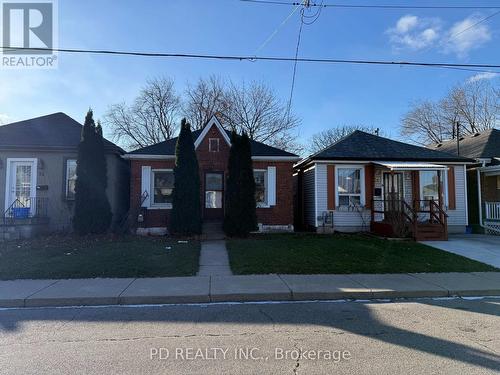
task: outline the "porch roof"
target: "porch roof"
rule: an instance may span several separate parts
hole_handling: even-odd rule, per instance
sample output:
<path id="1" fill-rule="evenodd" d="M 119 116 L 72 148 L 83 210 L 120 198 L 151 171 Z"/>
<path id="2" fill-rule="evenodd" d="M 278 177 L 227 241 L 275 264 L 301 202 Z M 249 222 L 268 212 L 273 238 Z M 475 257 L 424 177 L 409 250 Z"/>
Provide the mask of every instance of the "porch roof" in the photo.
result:
<path id="1" fill-rule="evenodd" d="M 447 166 L 443 165 L 427 163 L 417 162 L 390 162 L 379 161 L 375 162 L 372 162 L 376 165 L 380 165 L 392 171 L 403 171 L 424 170 L 447 170 L 448 168 Z"/>

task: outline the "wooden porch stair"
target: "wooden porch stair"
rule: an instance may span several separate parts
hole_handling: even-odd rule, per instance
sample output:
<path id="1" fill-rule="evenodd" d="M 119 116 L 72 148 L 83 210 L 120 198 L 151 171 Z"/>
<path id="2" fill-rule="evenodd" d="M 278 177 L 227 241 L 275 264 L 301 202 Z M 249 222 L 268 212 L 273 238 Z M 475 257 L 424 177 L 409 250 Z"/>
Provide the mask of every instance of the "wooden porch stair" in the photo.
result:
<path id="1" fill-rule="evenodd" d="M 414 239 L 417 241 L 440 241 L 447 240 L 447 231 L 444 229 L 442 224 L 426 223 L 417 223 L 414 227 L 416 229 L 413 234 Z"/>
<path id="2" fill-rule="evenodd" d="M 409 235 L 417 241 L 439 241 L 448 240 L 448 234 L 447 215 L 439 203 L 432 200 L 414 200 L 412 206 L 403 200 L 383 201 L 383 209 L 374 209 L 375 201 L 372 202 L 372 211 L 371 230 L 378 234 L 386 236 L 394 236 Z M 375 221 L 375 214 L 383 214 L 384 219 L 380 221 Z"/>

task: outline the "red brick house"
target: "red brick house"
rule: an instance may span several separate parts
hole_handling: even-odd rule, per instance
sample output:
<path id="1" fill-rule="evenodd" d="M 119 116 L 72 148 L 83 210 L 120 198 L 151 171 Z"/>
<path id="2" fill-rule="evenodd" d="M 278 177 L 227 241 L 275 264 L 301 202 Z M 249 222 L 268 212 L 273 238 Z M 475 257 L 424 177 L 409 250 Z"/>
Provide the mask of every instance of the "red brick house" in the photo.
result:
<path id="1" fill-rule="evenodd" d="M 174 182 L 175 148 L 177 137 L 163 142 L 136 150 L 123 156 L 131 162 L 131 180 L 130 195 L 131 212 L 137 212 L 139 232 L 147 234 L 164 233 L 168 230 L 172 200 L 172 191 Z M 293 230 L 293 185 L 292 178 L 293 164 L 300 159 L 297 155 L 251 140 L 253 166 L 256 183 L 257 215 L 260 230 Z M 224 129 L 215 116 L 203 128 L 192 133 L 198 159 L 201 185 L 200 193 L 203 221 L 222 221 L 224 214 L 224 194 L 230 145 L 230 132 Z"/>

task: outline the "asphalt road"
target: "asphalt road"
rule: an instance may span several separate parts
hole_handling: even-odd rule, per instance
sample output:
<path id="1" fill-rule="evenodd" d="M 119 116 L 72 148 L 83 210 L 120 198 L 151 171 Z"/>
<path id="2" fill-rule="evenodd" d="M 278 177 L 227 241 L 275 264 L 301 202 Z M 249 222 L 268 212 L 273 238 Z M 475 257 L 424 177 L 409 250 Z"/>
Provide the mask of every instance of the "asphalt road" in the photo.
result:
<path id="1" fill-rule="evenodd" d="M 267 374 L 329 374 L 336 373 L 359 374 L 489 374 L 500 371 L 500 299 L 468 300 L 422 300 L 406 302 L 326 302 L 267 304 L 241 304 L 225 305 L 22 309 L 0 310 L 0 374 L 163 374 L 191 373 L 208 374 L 230 373 Z"/>

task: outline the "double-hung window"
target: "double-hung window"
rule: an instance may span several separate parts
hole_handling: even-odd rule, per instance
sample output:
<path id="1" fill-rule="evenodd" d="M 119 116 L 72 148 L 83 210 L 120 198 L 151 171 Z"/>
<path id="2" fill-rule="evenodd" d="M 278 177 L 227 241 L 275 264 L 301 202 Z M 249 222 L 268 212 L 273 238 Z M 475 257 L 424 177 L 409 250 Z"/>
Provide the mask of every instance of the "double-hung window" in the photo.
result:
<path id="1" fill-rule="evenodd" d="M 438 171 L 420 171 L 420 199 L 424 201 L 421 206 L 427 207 L 429 205 L 429 201 L 434 200 L 437 204 L 439 201 L 439 176 Z M 442 185 L 444 202 L 443 201 L 443 205 L 448 205 L 448 186 L 447 175 L 444 170 L 441 174 Z"/>
<path id="2" fill-rule="evenodd" d="M 66 165 L 65 188 L 65 196 L 67 200 L 75 200 L 75 191 L 76 181 L 77 175 L 76 177 L 77 161 L 74 159 L 66 159 Z"/>
<path id="3" fill-rule="evenodd" d="M 268 196 L 267 187 L 268 184 L 267 179 L 267 171 L 263 170 L 254 170 L 254 176 L 256 188 L 255 191 L 255 196 L 257 207 L 264 207 L 268 205 L 268 201 L 267 196 Z"/>
<path id="4" fill-rule="evenodd" d="M 174 174 L 172 170 L 151 170 L 151 179 L 152 183 L 151 190 L 153 192 L 152 197 L 151 206 L 156 207 L 171 208 L 172 202 L 172 194 L 174 186 Z"/>
<path id="5" fill-rule="evenodd" d="M 358 206 L 363 204 L 362 193 L 362 174 L 363 168 L 349 167 L 337 167 L 337 185 L 338 207 L 349 207 Z"/>

